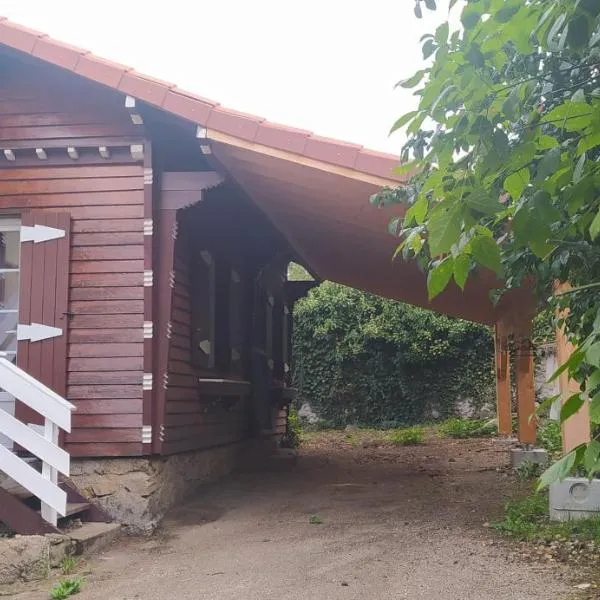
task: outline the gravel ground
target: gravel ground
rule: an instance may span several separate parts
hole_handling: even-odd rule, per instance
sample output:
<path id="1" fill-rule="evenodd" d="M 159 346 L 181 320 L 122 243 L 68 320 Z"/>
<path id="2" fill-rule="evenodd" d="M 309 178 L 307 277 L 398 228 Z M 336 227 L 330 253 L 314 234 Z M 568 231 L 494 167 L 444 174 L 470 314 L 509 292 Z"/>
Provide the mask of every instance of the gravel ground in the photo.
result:
<path id="1" fill-rule="evenodd" d="M 238 474 L 198 494 L 189 504 L 173 512 L 158 536 L 148 540 L 124 540 L 86 565 L 86 584 L 78 600 L 199 600 L 563 600 L 573 597 L 573 586 L 560 566 L 550 567 L 522 560 L 485 525 L 500 514 L 502 503 L 514 492 L 515 481 L 500 470 L 508 456 L 507 445 L 490 439 L 457 441 L 430 439 L 422 447 L 393 448 L 362 434 L 330 433 L 314 435 L 303 448 L 297 467 L 284 473 Z M 50 581 L 13 596 L 19 600 L 47 599 Z"/>

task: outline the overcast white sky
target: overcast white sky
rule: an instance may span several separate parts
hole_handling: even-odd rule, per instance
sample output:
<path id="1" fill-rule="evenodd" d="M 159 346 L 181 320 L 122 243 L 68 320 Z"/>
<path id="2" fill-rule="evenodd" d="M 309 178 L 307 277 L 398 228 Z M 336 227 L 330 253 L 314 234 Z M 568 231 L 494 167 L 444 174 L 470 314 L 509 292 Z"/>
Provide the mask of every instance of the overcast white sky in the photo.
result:
<path id="1" fill-rule="evenodd" d="M 129 65 L 144 73 L 170 81 L 231 108 L 259 115 L 273 121 L 314 131 L 320 134 L 362 144 L 371 148 L 399 154 L 403 136 L 386 136 L 395 119 L 415 106 L 415 100 L 410 93 L 392 88 L 397 81 L 412 74 L 422 63 L 419 40 L 422 34 L 433 30 L 446 14 L 445 9 L 436 14 L 426 11 L 426 18 L 420 22 L 413 15 L 413 0 L 217 0 L 106 0 L 99 2 L 80 0 L 0 0 L 0 14 L 16 22 L 45 32 L 57 39 L 92 50 L 96 54 Z M 447 0 L 439 0 L 438 5 L 447 6 Z"/>

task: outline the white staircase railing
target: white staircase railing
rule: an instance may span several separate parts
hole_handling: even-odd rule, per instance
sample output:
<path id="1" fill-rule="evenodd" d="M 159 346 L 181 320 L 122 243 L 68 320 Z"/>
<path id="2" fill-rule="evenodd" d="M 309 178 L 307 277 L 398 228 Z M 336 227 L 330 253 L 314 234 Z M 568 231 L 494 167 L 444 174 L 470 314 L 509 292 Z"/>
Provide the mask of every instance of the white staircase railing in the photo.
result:
<path id="1" fill-rule="evenodd" d="M 75 406 L 8 360 L 0 352 L 0 388 L 14 397 L 44 417 L 43 435 L 15 418 L 4 410 L 0 410 L 0 433 L 38 457 L 42 462 L 42 473 L 38 471 L 25 461 L 0 444 L 0 470 L 41 500 L 41 517 L 56 527 L 58 515 L 65 516 L 67 505 L 67 493 L 58 486 L 58 471 L 68 477 L 70 465 L 70 457 L 58 444 L 59 428 L 67 432 L 71 432 L 71 414 Z"/>

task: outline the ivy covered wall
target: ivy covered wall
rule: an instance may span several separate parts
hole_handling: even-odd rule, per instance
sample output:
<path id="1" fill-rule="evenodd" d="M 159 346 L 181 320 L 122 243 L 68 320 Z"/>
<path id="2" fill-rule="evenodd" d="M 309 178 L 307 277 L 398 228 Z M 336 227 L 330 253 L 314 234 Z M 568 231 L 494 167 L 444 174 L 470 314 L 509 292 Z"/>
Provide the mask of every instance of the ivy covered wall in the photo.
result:
<path id="1" fill-rule="evenodd" d="M 293 338 L 294 358 L 293 380 L 299 390 L 298 405 L 308 403 L 314 412 L 329 425 L 399 426 L 447 416 L 453 413 L 458 402 L 470 399 L 475 406 L 495 403 L 493 364 L 493 337 L 488 328 L 440 315 L 327 282 L 314 289 L 295 305 Z"/>

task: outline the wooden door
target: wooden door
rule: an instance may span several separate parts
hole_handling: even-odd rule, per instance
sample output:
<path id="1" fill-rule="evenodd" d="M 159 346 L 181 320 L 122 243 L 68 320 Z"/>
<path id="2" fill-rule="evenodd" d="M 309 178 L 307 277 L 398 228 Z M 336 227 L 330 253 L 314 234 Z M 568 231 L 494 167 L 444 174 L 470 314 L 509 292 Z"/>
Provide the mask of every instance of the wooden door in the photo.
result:
<path id="1" fill-rule="evenodd" d="M 69 319 L 68 304 L 70 244 L 70 213 L 57 213 L 41 211 L 32 211 L 22 214 L 19 298 L 19 318 L 17 328 L 18 347 L 17 352 L 17 365 L 62 396 L 66 395 L 67 361 L 67 333 Z M 15 415 L 26 423 L 41 424 L 41 419 L 39 415 L 21 403 L 17 401 Z"/>

